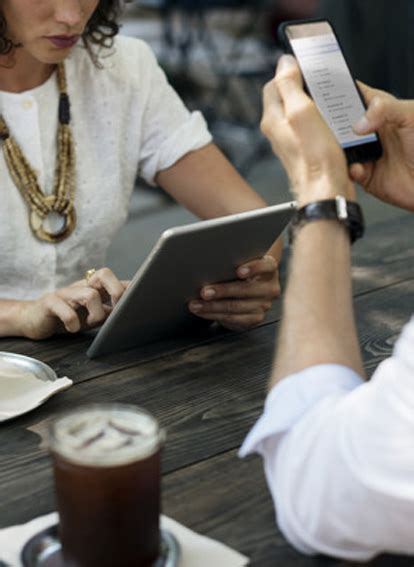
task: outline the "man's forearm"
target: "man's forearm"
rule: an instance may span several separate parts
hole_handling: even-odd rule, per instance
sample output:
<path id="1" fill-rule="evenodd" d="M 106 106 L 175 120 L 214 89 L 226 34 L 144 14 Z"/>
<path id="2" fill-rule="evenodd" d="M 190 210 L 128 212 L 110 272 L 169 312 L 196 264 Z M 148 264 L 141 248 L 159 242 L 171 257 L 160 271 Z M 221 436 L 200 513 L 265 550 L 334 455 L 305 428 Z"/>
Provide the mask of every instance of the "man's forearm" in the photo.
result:
<path id="1" fill-rule="evenodd" d="M 284 311 L 271 385 L 288 375 L 317 364 L 334 363 L 347 365 L 363 376 L 363 368 L 353 315 L 350 250 L 349 236 L 344 228 L 336 221 L 318 221 L 309 223 L 297 231 L 284 303 Z"/>

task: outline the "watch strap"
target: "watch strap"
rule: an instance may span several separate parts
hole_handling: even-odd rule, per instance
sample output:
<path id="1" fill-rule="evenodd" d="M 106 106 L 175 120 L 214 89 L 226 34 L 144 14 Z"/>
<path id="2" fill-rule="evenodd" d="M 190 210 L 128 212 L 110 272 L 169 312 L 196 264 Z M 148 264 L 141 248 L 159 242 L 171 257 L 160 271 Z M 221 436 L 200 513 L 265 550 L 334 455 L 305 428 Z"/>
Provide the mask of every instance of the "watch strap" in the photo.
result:
<path id="1" fill-rule="evenodd" d="M 340 222 L 345 226 L 349 233 L 351 243 L 363 236 L 365 228 L 365 224 L 362 210 L 359 204 L 355 202 L 348 201 L 342 196 L 337 196 L 336 198 L 312 202 L 297 210 L 292 219 L 291 226 L 294 233 L 300 227 L 309 222 L 320 220 L 336 220 Z"/>

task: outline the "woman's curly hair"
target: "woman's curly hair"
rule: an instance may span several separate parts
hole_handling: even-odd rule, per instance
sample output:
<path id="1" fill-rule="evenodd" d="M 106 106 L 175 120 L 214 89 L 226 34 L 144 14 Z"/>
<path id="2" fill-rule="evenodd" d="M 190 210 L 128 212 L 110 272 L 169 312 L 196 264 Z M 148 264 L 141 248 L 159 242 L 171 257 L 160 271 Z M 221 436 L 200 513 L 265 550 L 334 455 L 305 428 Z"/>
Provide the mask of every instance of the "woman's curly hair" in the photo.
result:
<path id="1" fill-rule="evenodd" d="M 87 49 L 95 63 L 97 63 L 96 56 L 91 49 L 95 45 L 99 47 L 111 47 L 113 43 L 113 39 L 119 31 L 118 17 L 120 16 L 122 0 L 100 0 L 97 7 L 86 26 L 82 37 L 84 45 Z M 7 36 L 7 23 L 0 10 L 0 55 L 6 55 L 11 53 L 16 46 Z"/>

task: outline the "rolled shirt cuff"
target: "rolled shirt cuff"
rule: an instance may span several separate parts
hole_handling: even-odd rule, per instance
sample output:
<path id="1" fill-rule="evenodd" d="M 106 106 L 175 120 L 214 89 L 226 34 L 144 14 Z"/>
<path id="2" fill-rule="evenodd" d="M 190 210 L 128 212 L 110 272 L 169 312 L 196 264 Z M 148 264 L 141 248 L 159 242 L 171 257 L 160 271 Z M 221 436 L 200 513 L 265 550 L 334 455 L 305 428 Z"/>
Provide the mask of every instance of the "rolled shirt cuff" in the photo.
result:
<path id="1" fill-rule="evenodd" d="M 212 136 L 208 130 L 205 119 L 199 111 L 195 111 L 190 113 L 187 120 L 168 137 L 154 154 L 142 164 L 140 174 L 150 186 L 155 186 L 155 178 L 157 173 L 172 166 L 188 153 L 200 149 L 204 147 L 213 141 Z"/>
<path id="2" fill-rule="evenodd" d="M 355 371 L 346 366 L 334 364 L 323 364 L 311 367 L 287 377 L 272 388 L 267 397 L 262 414 L 245 439 L 239 451 L 239 457 L 244 457 L 255 452 L 263 454 L 263 442 L 272 437 L 276 445 L 284 434 L 290 430 L 308 411 L 316 406 L 321 401 L 329 397 L 336 397 L 344 395 L 365 382 Z"/>

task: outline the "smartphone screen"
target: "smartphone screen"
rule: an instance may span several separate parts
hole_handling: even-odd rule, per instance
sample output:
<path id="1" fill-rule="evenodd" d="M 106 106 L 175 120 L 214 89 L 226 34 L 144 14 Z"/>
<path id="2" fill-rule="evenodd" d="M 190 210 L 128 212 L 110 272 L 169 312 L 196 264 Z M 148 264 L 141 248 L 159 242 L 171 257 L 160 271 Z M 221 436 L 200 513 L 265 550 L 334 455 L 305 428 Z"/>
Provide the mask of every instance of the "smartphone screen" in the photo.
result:
<path id="1" fill-rule="evenodd" d="M 362 99 L 346 62 L 335 34 L 329 22 L 325 21 L 292 23 L 283 24 L 283 32 L 299 64 L 308 90 L 328 124 L 334 133 L 339 143 L 346 152 L 349 162 L 376 159 L 381 156 L 381 147 L 378 136 L 374 134 L 359 136 L 353 132 L 352 127 L 364 114 L 365 108 Z"/>

